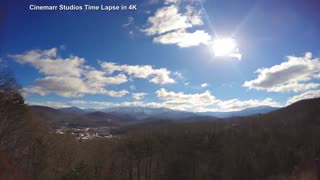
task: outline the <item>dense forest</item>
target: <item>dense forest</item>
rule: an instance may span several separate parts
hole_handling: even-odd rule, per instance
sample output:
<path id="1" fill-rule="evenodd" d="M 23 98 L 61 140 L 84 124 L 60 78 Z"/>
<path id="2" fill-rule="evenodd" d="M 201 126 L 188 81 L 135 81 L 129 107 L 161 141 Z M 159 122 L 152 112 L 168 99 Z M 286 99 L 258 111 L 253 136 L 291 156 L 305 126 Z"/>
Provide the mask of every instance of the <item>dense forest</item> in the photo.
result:
<path id="1" fill-rule="evenodd" d="M 303 100 L 288 107 L 263 115 L 219 120 L 176 122 L 168 120 L 154 121 L 123 127 L 121 138 L 97 139 L 86 141 L 79 141 L 69 134 L 59 135 L 48 125 L 44 119 L 31 111 L 25 103 L 19 87 L 9 71 L 1 68 L 0 77 L 0 179 L 7 180 L 153 180 L 283 180 L 316 180 L 320 164 L 320 99 Z"/>

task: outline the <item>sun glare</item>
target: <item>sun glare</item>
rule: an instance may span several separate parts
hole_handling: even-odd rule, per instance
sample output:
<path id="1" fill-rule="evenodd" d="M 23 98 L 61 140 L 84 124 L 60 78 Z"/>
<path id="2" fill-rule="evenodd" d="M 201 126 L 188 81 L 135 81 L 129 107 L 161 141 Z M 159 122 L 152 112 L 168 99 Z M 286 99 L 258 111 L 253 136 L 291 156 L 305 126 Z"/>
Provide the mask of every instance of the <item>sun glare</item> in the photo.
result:
<path id="1" fill-rule="evenodd" d="M 215 39 L 213 42 L 212 46 L 214 53 L 215 56 L 232 56 L 232 55 L 236 50 L 237 46 L 236 41 L 232 38 L 223 38 L 219 39 Z"/>

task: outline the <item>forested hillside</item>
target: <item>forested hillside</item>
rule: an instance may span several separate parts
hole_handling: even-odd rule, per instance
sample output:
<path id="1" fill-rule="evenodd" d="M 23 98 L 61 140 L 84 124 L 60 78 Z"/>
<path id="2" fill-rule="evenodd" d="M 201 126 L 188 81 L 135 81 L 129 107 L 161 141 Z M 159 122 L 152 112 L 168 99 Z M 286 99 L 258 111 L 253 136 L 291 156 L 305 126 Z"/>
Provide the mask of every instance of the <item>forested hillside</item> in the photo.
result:
<path id="1" fill-rule="evenodd" d="M 21 179 L 40 180 L 151 180 L 248 180 L 252 179 L 271 180 L 287 180 L 291 179 L 316 180 L 320 155 L 320 99 L 305 100 L 268 114 L 224 120 L 193 122 L 154 121 L 123 127 L 123 134 L 122 138 L 100 139 L 95 139 L 87 141 L 78 141 L 70 134 L 58 135 L 45 122 L 44 117 L 31 112 L 20 93 L 19 88 L 8 71 L 2 71 L 0 79 L 0 179 L 7 180 L 17 180 Z"/>

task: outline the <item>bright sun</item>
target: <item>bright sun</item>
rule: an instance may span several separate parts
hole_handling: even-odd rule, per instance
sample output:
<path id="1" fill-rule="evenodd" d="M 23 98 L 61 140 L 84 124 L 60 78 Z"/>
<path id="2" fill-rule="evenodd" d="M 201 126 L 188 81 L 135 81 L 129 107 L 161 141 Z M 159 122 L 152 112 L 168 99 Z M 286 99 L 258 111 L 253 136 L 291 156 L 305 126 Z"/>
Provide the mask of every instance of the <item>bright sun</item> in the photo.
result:
<path id="1" fill-rule="evenodd" d="M 219 39 L 215 39 L 213 42 L 212 46 L 214 53 L 215 56 L 232 56 L 232 55 L 236 50 L 237 46 L 236 41 L 232 38 L 223 38 Z"/>

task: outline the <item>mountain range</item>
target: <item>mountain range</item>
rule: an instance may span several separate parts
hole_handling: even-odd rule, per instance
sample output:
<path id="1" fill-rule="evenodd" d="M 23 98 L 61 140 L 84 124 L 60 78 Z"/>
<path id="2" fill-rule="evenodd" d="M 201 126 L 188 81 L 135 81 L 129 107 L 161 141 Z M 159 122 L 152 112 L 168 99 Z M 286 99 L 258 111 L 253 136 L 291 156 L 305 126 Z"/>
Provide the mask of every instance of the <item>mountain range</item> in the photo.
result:
<path id="1" fill-rule="evenodd" d="M 67 125 L 72 126 L 103 126 L 118 125 L 126 123 L 132 123 L 144 121 L 151 121 L 155 119 L 160 120 L 160 119 L 179 120 L 193 119 L 197 118 L 202 119 L 207 119 L 228 118 L 234 116 L 247 116 L 257 114 L 263 114 L 271 111 L 277 109 L 275 108 L 266 106 L 247 109 L 241 111 L 229 112 L 213 112 L 197 113 L 181 111 L 177 111 L 166 108 L 159 108 L 137 107 L 120 107 L 104 109 L 82 109 L 75 107 L 57 109 L 49 107 L 41 106 L 31 106 L 32 111 L 40 117 L 44 119 L 48 119 L 52 124 L 59 126 Z"/>
<path id="2" fill-rule="evenodd" d="M 30 106 L 33 113 L 39 117 L 47 120 L 56 126 L 81 126 L 85 127 L 100 126 L 115 126 L 124 124 L 133 123 L 156 120 L 173 120 L 177 121 L 196 120 L 207 120 L 226 119 L 259 115 L 270 115 L 279 113 L 282 114 L 287 114 L 281 116 L 291 116 L 294 114 L 300 115 L 315 108 L 319 108 L 320 104 L 320 97 L 315 99 L 303 100 L 283 108 L 279 108 L 267 106 L 260 106 L 239 111 L 227 112 L 207 112 L 197 113 L 181 111 L 177 111 L 165 108 L 132 107 L 119 107 L 104 109 L 82 109 L 75 107 L 57 109 L 43 106 Z M 309 105 L 312 101 L 314 105 Z M 290 112 L 287 112 L 289 108 Z"/>
<path id="3" fill-rule="evenodd" d="M 281 108 L 276 107 L 266 106 L 259 106 L 255 107 L 249 108 L 242 110 L 238 111 L 222 112 L 208 112 L 198 113 L 202 115 L 212 116 L 220 118 L 227 118 L 234 117 L 245 116 L 249 116 L 259 114 L 266 114 L 273 111 L 280 109 Z"/>

